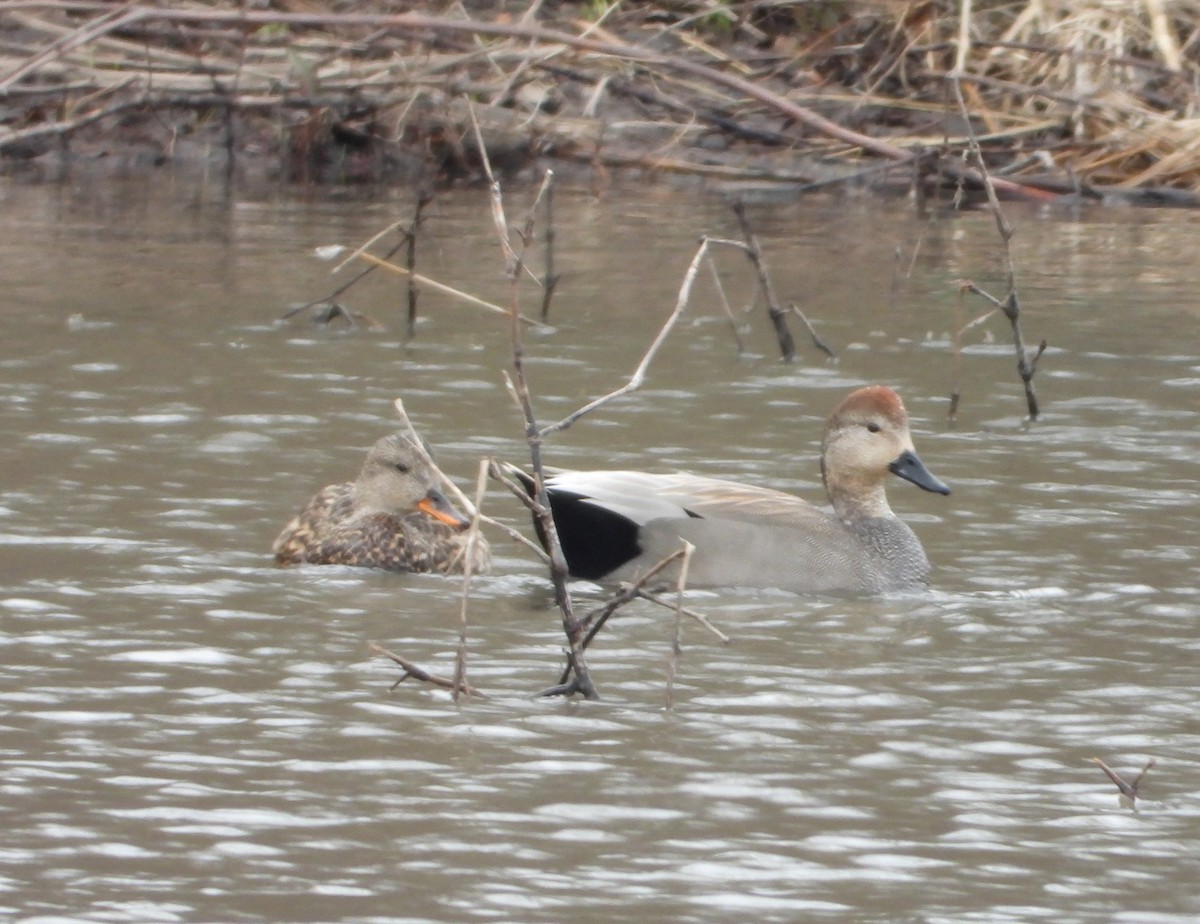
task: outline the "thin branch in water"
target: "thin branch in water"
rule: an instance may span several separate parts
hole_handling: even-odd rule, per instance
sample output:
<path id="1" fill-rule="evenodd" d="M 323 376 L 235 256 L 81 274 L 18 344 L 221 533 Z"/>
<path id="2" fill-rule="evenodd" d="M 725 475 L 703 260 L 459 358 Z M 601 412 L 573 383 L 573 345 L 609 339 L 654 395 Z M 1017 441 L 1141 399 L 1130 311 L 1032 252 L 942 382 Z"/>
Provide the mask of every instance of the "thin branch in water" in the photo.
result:
<path id="1" fill-rule="evenodd" d="M 673 709 L 674 684 L 679 658 L 682 652 L 683 608 L 683 597 L 686 587 L 687 575 L 691 559 L 696 546 L 684 540 L 680 566 L 676 588 L 674 631 L 668 659 L 666 697 L 666 709 Z"/>
<path id="2" fill-rule="evenodd" d="M 341 261 L 331 271 L 331 275 L 336 275 L 348 265 L 358 259 L 365 253 L 369 251 L 370 247 L 383 238 L 398 230 L 403 231 L 403 220 L 398 220 L 391 223 L 360 244 L 352 251 L 345 255 Z M 396 253 L 400 245 L 396 245 L 387 255 L 388 258 Z M 336 249 L 342 252 L 341 248 Z"/>
<path id="3" fill-rule="evenodd" d="M 1039 404 L 1033 385 L 1033 379 L 1037 369 L 1037 363 L 1046 347 L 1045 340 L 1033 354 L 1026 348 L 1020 324 L 1020 308 L 1015 279 L 1015 267 L 1010 244 L 1014 232 L 1002 210 L 996 192 L 994 182 L 987 169 L 962 92 L 960 71 L 951 75 L 950 82 L 967 132 L 969 152 L 983 180 L 984 186 L 1002 244 L 1003 257 L 1006 271 L 1007 293 L 1003 300 L 997 300 L 972 283 L 967 284 L 969 290 L 986 298 L 1003 312 L 1011 326 L 1018 373 L 1024 388 L 1030 421 L 1039 417 Z M 957 410 L 957 401 L 951 401 L 952 410 Z"/>
<path id="4" fill-rule="evenodd" d="M 425 442 L 413 425 L 401 398 L 393 399 L 393 405 L 404 427 L 412 439 L 417 454 L 433 471 L 443 485 L 468 516 L 474 517 L 477 511 L 475 506 L 458 487 L 440 468 L 427 450 Z"/>
<path id="5" fill-rule="evenodd" d="M 707 237 L 711 245 L 733 248 L 749 256 L 752 252 L 752 248 L 743 241 L 725 238 Z"/>
<path id="6" fill-rule="evenodd" d="M 455 680 L 430 673 L 414 663 L 372 641 L 368 647 L 373 651 L 387 657 L 400 666 L 404 671 L 403 675 L 391 686 L 390 690 L 395 690 L 400 684 L 410 677 L 419 681 L 452 690 L 456 697 L 460 693 L 480 698 L 486 698 L 482 692 L 464 683 L 460 687 Z"/>
<path id="7" fill-rule="evenodd" d="M 1031 351 L 1024 344 L 1019 321 L 1019 301 L 1015 290 L 1010 290 L 1007 297 L 1001 301 L 972 282 L 963 280 L 959 287 L 983 298 L 994 306 L 994 310 L 976 319 L 965 326 L 964 331 L 979 323 L 999 310 L 1009 320 L 1012 331 L 1019 375 L 1024 387 L 1030 419 L 1035 421 L 1040 413 L 1037 397 L 1033 389 L 1032 381 L 1037 369 L 1037 365 L 1047 346 L 1047 341 L 1043 339 L 1035 350 Z"/>
<path id="8" fill-rule="evenodd" d="M 1115 785 L 1119 791 L 1123 804 L 1127 804 L 1131 808 L 1135 808 L 1140 784 L 1148 771 L 1156 765 L 1156 759 L 1150 758 L 1142 770 L 1132 782 L 1126 782 L 1122 777 L 1109 767 L 1098 757 L 1091 758 Z"/>
<path id="9" fill-rule="evenodd" d="M 683 557 L 684 550 L 680 549 L 659 561 L 631 584 L 625 585 L 602 606 L 589 613 L 579 621 L 588 628 L 582 639 L 580 647 L 585 650 L 598 634 L 613 614 L 622 606 L 641 595 L 647 583 L 654 579 L 668 566 Z M 568 663 L 561 674 L 558 685 L 538 695 L 554 695 L 551 691 L 559 689 L 569 684 L 574 668 L 573 661 L 569 654 Z"/>
<path id="10" fill-rule="evenodd" d="M 837 360 L 836 354 L 820 337 L 807 317 L 794 301 L 789 304 L 790 309 L 799 317 L 809 333 L 815 347 L 831 359 Z"/>
<path id="11" fill-rule="evenodd" d="M 495 304 L 484 300 L 420 274 L 414 273 L 413 278 L 422 285 L 430 287 L 461 300 L 485 309 L 491 312 L 505 315 L 509 314 L 508 310 Z M 409 275 L 405 268 L 369 253 L 360 253 L 359 259 L 378 266 L 386 271 L 399 275 Z M 524 324 L 544 327 L 541 322 L 521 315 L 518 320 Z"/>
<path id="12" fill-rule="evenodd" d="M 481 519 L 478 513 L 481 507 L 486 489 L 489 464 L 487 459 L 480 461 L 477 477 L 474 505 L 475 514 L 472 518 L 461 553 L 463 557 L 463 572 L 460 611 L 460 634 L 455 663 L 454 685 L 454 697 L 457 702 L 460 690 L 467 688 L 466 673 L 468 630 L 468 612 L 471 581 L 473 577 L 476 559 L 475 554 L 479 543 L 480 523 Z"/>
<path id="13" fill-rule="evenodd" d="M 383 258 L 375 258 L 379 264 L 369 266 L 359 272 L 346 282 L 337 287 L 324 297 L 291 308 L 279 317 L 279 321 L 286 321 L 310 308 L 318 306 L 337 306 L 336 299 L 376 269 L 380 265 L 388 266 L 386 261 L 396 254 L 403 245 L 403 241 L 390 248 Z M 343 308 L 342 313 L 354 327 L 355 323 L 350 313 Z M 336 273 L 347 261 L 343 262 L 331 272 Z M 395 229 L 394 225 L 387 230 Z M 332 315 L 325 322 L 332 319 Z"/>
<path id="14" fill-rule="evenodd" d="M 419 231 L 423 221 L 424 208 L 434 199 L 430 188 L 423 187 L 418 193 L 411 223 L 404 233 L 406 248 L 406 267 L 408 272 L 406 340 L 410 340 L 415 336 L 418 313 L 418 300 L 419 292 L 416 276 L 416 247 Z"/>
<path id="15" fill-rule="evenodd" d="M 690 608 L 683 607 L 680 611 L 685 615 L 698 623 L 713 635 L 723 644 L 729 644 L 732 640 L 729 636 L 713 625 L 706 615 Z M 651 591 L 643 589 L 638 592 L 639 598 L 674 611 L 677 607 L 677 602 L 669 600 L 662 596 Z"/>
<path id="16" fill-rule="evenodd" d="M 903 260 L 902 248 L 897 244 L 894 255 L 893 276 L 889 299 L 889 309 L 893 311 L 899 307 L 903 300 L 908 285 L 911 281 L 915 266 L 920 254 L 926 232 L 929 226 L 927 221 L 918 234 L 904 272 L 900 273 L 900 267 Z M 924 211 L 917 213 L 921 217 L 925 217 Z"/>
<path id="17" fill-rule="evenodd" d="M 955 323 L 952 348 L 953 358 L 952 388 L 948 413 L 948 420 L 955 421 L 961 393 L 962 359 L 962 335 L 972 328 L 984 323 L 1000 310 L 1000 305 L 992 296 L 968 281 L 962 281 L 959 285 L 955 313 Z M 969 290 L 992 302 L 996 306 L 964 324 L 965 310 L 964 295 Z"/>
<path id="18" fill-rule="evenodd" d="M 483 168 L 489 182 L 492 218 L 505 260 L 510 289 L 509 324 L 513 366 L 513 386 L 521 408 L 532 465 L 538 509 L 535 513 L 545 539 L 550 562 L 550 574 L 568 646 L 568 660 L 575 672 L 568 685 L 561 684 L 553 691 L 557 695 L 571 695 L 578 693 L 589 699 L 597 699 L 598 695 L 588 669 L 581 640 L 583 628 L 573 609 L 573 603 L 567 584 L 568 568 L 551 512 L 545 485 L 545 474 L 541 451 L 543 437 L 539 430 L 525 367 L 519 307 L 519 288 L 524 261 L 523 254 L 533 234 L 537 205 L 551 184 L 551 175 L 548 170 L 524 226 L 520 252 L 512 246 L 500 186 L 494 176 L 473 105 L 468 106 Z"/>
<path id="19" fill-rule="evenodd" d="M 739 221 L 747 247 L 747 254 L 753 265 L 759 280 L 759 286 L 767 305 L 769 317 L 774 327 L 777 339 L 784 361 L 791 362 L 795 357 L 795 344 L 786 322 L 786 312 L 780 305 L 768 272 L 760 245 L 750 226 L 743 201 L 735 200 L 732 204 L 733 210 Z"/>
<path id="20" fill-rule="evenodd" d="M 501 482 L 515 496 L 536 516 L 540 508 L 536 500 L 527 493 L 522 485 L 508 476 L 501 465 L 494 458 L 488 460 L 490 477 Z M 550 565 L 550 557 L 542 547 L 528 538 L 517 530 L 490 518 L 484 517 L 485 522 L 506 532 L 513 540 L 531 550 L 546 564 Z"/>
<path id="21" fill-rule="evenodd" d="M 685 275 L 678 294 L 675 307 L 658 333 L 627 383 L 619 388 L 590 402 L 556 423 L 545 426 L 537 433 L 542 438 L 568 428 L 582 417 L 615 399 L 636 390 L 643 384 L 650 364 L 688 304 L 697 273 L 707 252 L 709 242 L 707 238 L 703 238 Z"/>
<path id="22" fill-rule="evenodd" d="M 745 345 L 740 333 L 739 327 L 726 293 L 715 262 L 709 253 L 706 259 L 718 297 L 729 323 L 731 332 L 736 345 L 737 352 L 741 354 L 745 352 Z"/>
<path id="23" fill-rule="evenodd" d="M 623 585 L 604 605 L 588 613 L 581 621 L 590 628 L 585 640 L 585 645 L 590 643 L 603 625 L 617 609 L 639 596 L 647 585 L 672 564 L 681 559 L 684 550 L 681 548 L 659 560 L 632 583 Z"/>
<path id="24" fill-rule="evenodd" d="M 545 273 L 542 284 L 543 292 L 540 318 L 543 323 L 547 322 L 554 293 L 560 278 L 555 269 L 555 255 L 556 233 L 554 222 L 554 188 L 552 182 L 547 188 L 545 196 L 545 228 L 544 235 L 545 257 Z M 547 171 L 548 176 L 554 176 L 551 172 Z"/>

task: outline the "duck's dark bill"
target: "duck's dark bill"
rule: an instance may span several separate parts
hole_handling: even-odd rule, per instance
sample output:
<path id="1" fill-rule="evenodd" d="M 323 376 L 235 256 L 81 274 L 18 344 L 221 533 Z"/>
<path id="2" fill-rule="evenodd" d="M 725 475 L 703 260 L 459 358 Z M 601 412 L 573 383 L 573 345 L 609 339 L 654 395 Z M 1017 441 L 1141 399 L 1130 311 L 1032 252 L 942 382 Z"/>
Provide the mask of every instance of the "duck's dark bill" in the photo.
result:
<path id="1" fill-rule="evenodd" d="M 466 529 L 470 524 L 470 520 L 461 514 L 446 498 L 438 489 L 431 489 L 423 499 L 417 505 L 418 509 L 442 523 L 458 529 Z"/>
<path id="2" fill-rule="evenodd" d="M 889 470 L 899 477 L 909 481 L 928 491 L 945 495 L 950 494 L 950 488 L 932 474 L 928 470 L 915 452 L 906 451 L 889 465 Z"/>

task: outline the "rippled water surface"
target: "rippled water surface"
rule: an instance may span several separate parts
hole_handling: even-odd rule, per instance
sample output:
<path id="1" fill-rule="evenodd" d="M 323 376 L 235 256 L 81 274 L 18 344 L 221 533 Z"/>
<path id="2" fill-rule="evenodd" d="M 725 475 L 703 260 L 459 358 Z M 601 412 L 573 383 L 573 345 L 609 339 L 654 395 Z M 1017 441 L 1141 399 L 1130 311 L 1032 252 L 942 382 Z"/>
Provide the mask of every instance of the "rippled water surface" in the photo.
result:
<path id="1" fill-rule="evenodd" d="M 747 351 L 738 356 L 706 271 L 691 308 L 638 391 L 556 437 L 546 448 L 552 465 L 682 468 L 752 479 L 819 498 L 816 458 L 823 415 L 852 386 L 882 380 L 903 391 L 923 459 L 955 492 L 942 499 L 897 482 L 890 499 L 923 538 L 936 570 L 929 593 L 879 599 L 809 598 L 769 592 L 696 591 L 690 602 L 734 638 L 727 646 L 689 622 L 669 709 L 666 667 L 674 616 L 647 603 L 621 611 L 590 655 L 600 703 L 537 699 L 561 669 L 561 634 L 541 567 L 498 532 L 494 574 L 476 581 L 469 611 L 469 677 L 489 698 L 455 705 L 443 691 L 406 681 L 368 646 L 374 640 L 437 672 L 450 673 L 459 631 L 458 582 L 332 567 L 277 570 L 268 556 L 274 534 L 312 490 L 354 476 L 365 447 L 393 427 L 397 395 L 465 486 L 482 456 L 526 459 L 520 421 L 502 381 L 511 359 L 503 319 L 427 290 L 417 339 L 404 343 L 400 283 L 373 277 L 339 299 L 380 323 L 381 331 L 275 322 L 289 304 L 322 297 L 339 284 L 313 247 L 357 243 L 411 211 L 407 200 L 225 198 L 203 186 L 160 179 L 123 186 L 0 186 L 0 259 L 6 282 L 0 317 L 0 614 L 0 745 L 5 836 L 0 851 L 0 915 L 11 921 L 566 921 L 1186 922 L 1200 914 L 1200 726 L 1196 723 L 1200 619 L 1197 508 L 1200 447 L 1200 217 L 1185 212 L 1010 212 L 1027 339 L 1050 342 L 1036 380 L 1044 415 L 1028 425 L 1006 326 L 997 318 L 969 330 L 959 372 L 950 347 L 962 277 L 1002 294 L 1002 267 L 992 220 L 976 213 L 927 225 L 902 203 L 813 201 L 752 209 L 781 297 L 797 300 L 841 359 L 831 364 L 803 341 L 799 363 L 781 365 L 762 314 L 744 317 Z M 671 307 L 699 233 L 736 234 L 719 201 L 680 191 L 637 190 L 596 200 L 563 192 L 558 203 L 560 285 L 550 331 L 528 332 L 529 367 L 540 413 L 548 421 L 623 383 Z M 484 194 L 466 191 L 435 202 L 420 246 L 422 272 L 494 302 L 508 298 Z M 1130 779 L 1153 757 L 1133 813 L 1091 759 L 1098 756 Z M 740 257 L 719 259 L 735 307 L 752 291 Z M 493 488 L 485 509 L 524 530 L 517 504 Z M 964 398 L 956 424 L 945 419 L 956 375 Z M 601 600 L 601 588 L 580 585 L 581 607 Z"/>

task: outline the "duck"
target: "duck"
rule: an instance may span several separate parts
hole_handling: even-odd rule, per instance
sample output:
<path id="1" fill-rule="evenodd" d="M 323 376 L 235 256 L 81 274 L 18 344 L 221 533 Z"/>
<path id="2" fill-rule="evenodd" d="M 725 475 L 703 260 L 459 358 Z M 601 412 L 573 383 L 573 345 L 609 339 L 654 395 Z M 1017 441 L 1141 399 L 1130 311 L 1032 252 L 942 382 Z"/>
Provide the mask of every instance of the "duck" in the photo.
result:
<path id="1" fill-rule="evenodd" d="M 906 409 L 899 395 L 886 385 L 872 385 L 854 390 L 834 407 L 824 427 L 820 467 L 830 511 L 794 495 L 761 486 L 684 473 L 659 474 L 636 471 L 559 471 L 546 478 L 548 499 L 571 577 L 601 582 L 630 582 L 687 542 L 694 546 L 687 572 L 687 587 L 773 588 L 799 593 L 879 594 L 925 587 L 932 568 L 919 538 L 890 508 L 884 488 L 892 475 L 935 494 L 948 495 L 951 489 L 930 472 L 914 450 Z M 514 472 L 531 492 L 535 481 L 526 473 Z"/>
<path id="2" fill-rule="evenodd" d="M 437 487 L 437 474 L 411 434 L 400 432 L 380 438 L 370 449 L 355 481 L 328 485 L 311 497 L 275 540 L 272 551 L 277 564 L 349 565 L 401 572 L 459 574 L 464 568 L 469 519 L 457 510 Z M 483 573 L 490 565 L 490 548 L 482 535 L 476 536 L 472 573 Z"/>

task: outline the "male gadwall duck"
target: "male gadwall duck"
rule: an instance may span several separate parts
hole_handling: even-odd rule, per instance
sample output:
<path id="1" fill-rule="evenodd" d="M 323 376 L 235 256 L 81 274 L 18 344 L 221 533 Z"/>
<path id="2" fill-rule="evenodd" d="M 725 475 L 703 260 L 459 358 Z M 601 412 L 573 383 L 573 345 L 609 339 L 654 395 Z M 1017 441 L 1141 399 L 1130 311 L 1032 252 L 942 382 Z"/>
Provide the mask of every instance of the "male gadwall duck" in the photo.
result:
<path id="1" fill-rule="evenodd" d="M 833 509 L 830 513 L 797 497 L 767 488 L 687 474 L 652 474 L 629 471 L 565 471 L 546 479 L 552 510 L 571 576 L 600 581 L 630 581 L 688 541 L 695 546 L 688 570 L 688 586 L 772 587 L 795 592 L 877 593 L 924 586 L 931 567 L 917 535 L 888 506 L 884 482 L 893 474 L 937 494 L 948 494 L 950 489 L 928 471 L 914 450 L 906 412 L 899 395 L 885 386 L 869 386 L 852 392 L 834 408 L 825 426 L 821 462 L 824 485 Z"/>
<path id="2" fill-rule="evenodd" d="M 297 516 L 283 530 L 273 545 L 275 560 L 281 564 L 335 564 L 378 568 L 401 572 L 462 573 L 469 520 L 456 510 L 438 489 L 435 473 L 408 434 L 398 433 L 380 439 L 371 447 L 356 482 L 329 485 L 311 498 Z M 477 535 L 473 571 L 482 572 L 490 565 L 490 551 L 484 538 Z"/>

